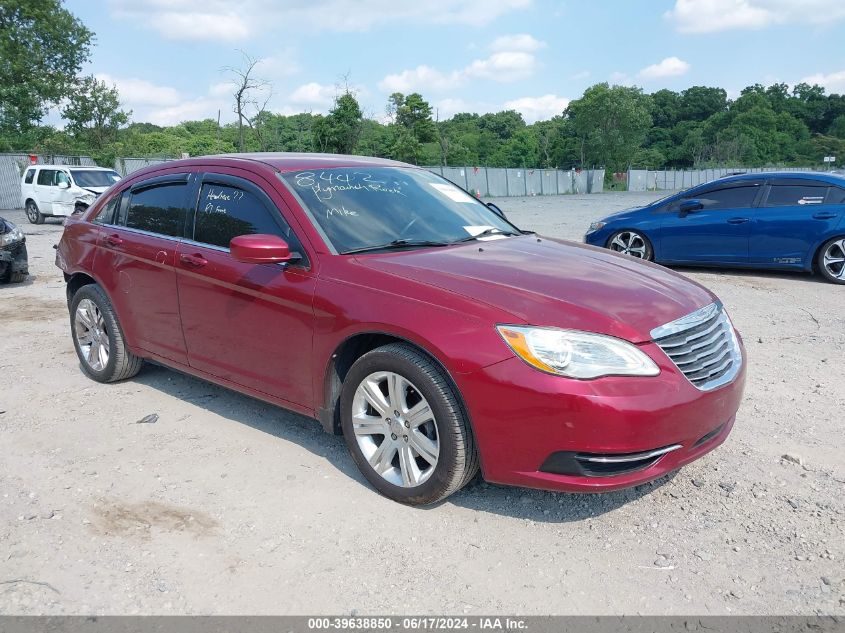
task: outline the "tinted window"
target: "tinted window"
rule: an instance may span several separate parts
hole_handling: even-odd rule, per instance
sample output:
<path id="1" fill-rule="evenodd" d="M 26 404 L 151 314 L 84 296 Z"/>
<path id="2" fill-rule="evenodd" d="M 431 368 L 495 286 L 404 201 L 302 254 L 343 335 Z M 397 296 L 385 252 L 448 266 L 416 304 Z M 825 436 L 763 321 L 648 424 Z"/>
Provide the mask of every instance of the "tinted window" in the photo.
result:
<path id="1" fill-rule="evenodd" d="M 186 214 L 185 201 L 187 187 L 185 183 L 169 183 L 133 192 L 128 205 L 125 224 L 128 228 L 133 228 L 169 236 L 182 236 Z"/>
<path id="2" fill-rule="evenodd" d="M 746 186 L 744 187 L 735 187 L 709 191 L 699 194 L 698 198 L 702 203 L 705 209 L 712 210 L 740 208 L 751 207 L 758 191 L 758 187 L 754 186 Z"/>
<path id="3" fill-rule="evenodd" d="M 815 204 L 823 204 L 827 191 L 827 186 L 809 185 L 773 185 L 770 189 L 766 204 L 766 206 L 785 206 Z"/>
<path id="4" fill-rule="evenodd" d="M 830 188 L 826 202 L 826 203 L 831 204 L 845 204 L 845 189 L 840 188 L 835 186 Z"/>
<path id="5" fill-rule="evenodd" d="M 232 238 L 240 235 L 253 234 L 270 234 L 279 236 L 286 240 L 294 251 L 295 242 L 290 230 L 276 209 L 270 211 L 259 198 L 248 191 L 226 185 L 210 184 L 202 185 L 195 222 L 194 241 L 228 248 Z"/>
<path id="6" fill-rule="evenodd" d="M 121 195 L 117 195 L 112 197 L 101 211 L 93 220 L 94 223 L 101 224 L 114 224 L 115 213 L 121 199 Z"/>
<path id="7" fill-rule="evenodd" d="M 34 169 L 30 169 L 26 171 L 25 179 L 25 183 L 30 184 L 33 182 L 33 179 L 35 171 Z"/>
<path id="8" fill-rule="evenodd" d="M 43 169 L 38 172 L 37 185 L 43 185 L 50 186 L 54 185 L 54 179 L 56 171 L 47 169 Z"/>

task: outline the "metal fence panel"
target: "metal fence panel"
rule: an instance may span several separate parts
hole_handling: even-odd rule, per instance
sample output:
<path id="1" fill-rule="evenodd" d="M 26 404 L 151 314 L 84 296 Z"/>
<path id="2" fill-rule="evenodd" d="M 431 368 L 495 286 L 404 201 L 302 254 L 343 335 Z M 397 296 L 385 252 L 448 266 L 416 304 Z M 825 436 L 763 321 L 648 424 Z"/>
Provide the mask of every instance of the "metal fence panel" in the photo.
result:
<path id="1" fill-rule="evenodd" d="M 525 172 L 525 182 L 529 197 L 530 196 L 542 195 L 542 184 L 543 184 L 541 171 L 537 169 L 530 169 Z"/>
<path id="2" fill-rule="evenodd" d="M 466 188 L 472 193 L 478 197 L 486 197 L 490 195 L 487 179 L 487 172 L 486 168 L 478 167 L 467 167 L 467 179 L 469 186 Z"/>
<path id="3" fill-rule="evenodd" d="M 774 167 L 718 167 L 693 170 L 652 170 L 630 169 L 627 174 L 629 191 L 672 190 L 679 190 L 707 183 L 726 176 L 737 173 L 765 173 L 777 171 L 814 171 L 814 167 L 790 167 L 786 168 Z"/>
<path id="4" fill-rule="evenodd" d="M 492 197 L 501 197 L 510 195 L 509 190 L 506 173 L 504 169 L 490 168 L 486 168 L 489 186 L 488 187 L 488 194 Z"/>
<path id="5" fill-rule="evenodd" d="M 116 158 L 114 169 L 122 176 L 125 176 L 146 167 L 165 163 L 176 159 L 162 158 Z"/>
<path id="6" fill-rule="evenodd" d="M 590 184 L 590 193 L 602 193 L 603 191 L 605 174 L 605 169 L 597 169 L 590 172 L 592 180 Z"/>

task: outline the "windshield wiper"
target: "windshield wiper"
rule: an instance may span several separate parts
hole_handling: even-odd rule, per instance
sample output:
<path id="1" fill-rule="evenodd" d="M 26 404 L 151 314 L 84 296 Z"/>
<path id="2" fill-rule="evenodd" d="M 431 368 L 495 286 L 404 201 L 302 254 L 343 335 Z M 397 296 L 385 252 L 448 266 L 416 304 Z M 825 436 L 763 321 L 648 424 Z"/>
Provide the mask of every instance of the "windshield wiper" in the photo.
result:
<path id="1" fill-rule="evenodd" d="M 375 245 L 356 248 L 344 251 L 342 254 L 350 254 L 361 253 L 380 250 L 409 248 L 424 247 L 438 247 L 447 246 L 451 244 L 450 242 L 423 240 L 418 240 L 396 239 L 389 243 L 379 245 Z"/>
<path id="2" fill-rule="evenodd" d="M 492 227 L 484 230 L 477 234 L 461 238 L 453 242 L 453 244 L 467 242 L 475 240 L 479 238 L 493 235 L 512 236 L 517 236 L 519 233 L 504 231 Z"/>

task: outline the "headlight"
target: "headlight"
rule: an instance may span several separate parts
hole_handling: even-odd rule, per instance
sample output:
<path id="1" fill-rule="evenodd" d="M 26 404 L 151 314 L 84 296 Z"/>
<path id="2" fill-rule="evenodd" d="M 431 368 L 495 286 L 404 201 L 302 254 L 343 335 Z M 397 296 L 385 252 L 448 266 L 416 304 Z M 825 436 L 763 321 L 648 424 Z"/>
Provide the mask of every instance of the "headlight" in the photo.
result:
<path id="1" fill-rule="evenodd" d="M 15 226 L 11 231 L 4 234 L 0 236 L 0 246 L 5 246 L 10 245 L 23 240 L 24 239 L 24 235 L 23 231 L 19 228 Z"/>
<path id="2" fill-rule="evenodd" d="M 588 231 L 592 232 L 598 230 L 602 228 L 606 225 L 606 221 L 595 221 L 590 224 Z"/>
<path id="3" fill-rule="evenodd" d="M 621 339 L 582 331 L 540 327 L 501 325 L 496 328 L 510 348 L 527 363 L 544 372 L 580 379 L 588 379 L 611 375 L 655 376 L 659 374 L 659 369 L 652 359 L 632 344 Z"/>

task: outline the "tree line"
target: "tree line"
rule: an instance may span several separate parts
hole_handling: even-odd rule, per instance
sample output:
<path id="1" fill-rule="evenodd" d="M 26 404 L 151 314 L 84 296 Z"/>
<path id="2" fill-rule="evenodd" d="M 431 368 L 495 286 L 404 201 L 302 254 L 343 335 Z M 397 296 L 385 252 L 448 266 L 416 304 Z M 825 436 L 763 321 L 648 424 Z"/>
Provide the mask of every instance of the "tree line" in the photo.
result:
<path id="1" fill-rule="evenodd" d="M 287 116 L 267 109 L 271 86 L 256 76 L 257 60 L 245 54 L 242 67 L 224 69 L 233 86 L 232 105 L 237 121 L 220 126 L 214 118 L 165 126 L 131 121 L 131 113 L 122 107 L 118 90 L 92 76 L 78 76 L 89 55 L 95 35 L 57 1 L 4 0 L 0 8 L 0 151 L 31 151 L 48 154 L 86 154 L 109 166 L 117 156 L 159 156 L 198 155 L 240 151 L 276 151 L 348 153 L 385 157 L 417 164 L 453 166 L 473 165 L 534 168 L 604 167 L 611 173 L 633 168 L 697 168 L 710 166 L 819 165 L 825 156 L 845 157 L 845 95 L 827 94 L 823 86 L 803 84 L 748 85 L 734 100 L 720 87 L 694 86 L 679 92 L 663 89 L 650 94 L 637 87 L 596 83 L 553 118 L 528 124 L 515 109 L 483 114 L 461 112 L 443 120 L 422 94 L 393 93 L 387 101 L 384 122 L 365 116 L 353 90 L 344 81 L 327 115 L 306 112 Z M 64 128 L 41 124 L 50 107 L 60 104 Z"/>

